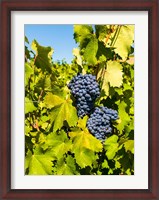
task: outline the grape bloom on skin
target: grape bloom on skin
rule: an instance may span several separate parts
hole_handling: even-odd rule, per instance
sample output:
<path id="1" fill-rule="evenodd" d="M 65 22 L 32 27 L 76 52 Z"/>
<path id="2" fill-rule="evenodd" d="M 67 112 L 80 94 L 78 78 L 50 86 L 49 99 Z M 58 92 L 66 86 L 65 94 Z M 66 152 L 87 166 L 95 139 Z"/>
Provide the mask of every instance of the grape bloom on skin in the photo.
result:
<path id="1" fill-rule="evenodd" d="M 86 75 L 79 74 L 72 79 L 68 85 L 68 87 L 71 91 L 72 95 L 74 96 L 78 115 L 79 117 L 83 117 L 86 115 L 90 115 L 90 117 L 87 122 L 87 127 L 91 134 L 95 136 L 99 140 L 103 141 L 107 138 L 106 137 L 107 134 L 112 132 L 112 127 L 111 123 L 113 119 L 114 120 L 118 119 L 118 115 L 117 111 L 110 108 L 105 107 L 101 106 L 97 107 L 94 107 L 94 105 L 96 98 L 100 96 L 100 90 L 99 85 L 96 80 L 96 77 L 90 74 L 84 74 Z"/>
<path id="2" fill-rule="evenodd" d="M 90 116 L 90 117 L 87 122 L 87 127 L 92 134 L 93 135 L 98 139 L 104 141 L 106 137 L 107 134 L 112 132 L 111 121 L 114 120 L 118 119 L 118 114 L 116 110 L 110 109 L 106 107 L 100 106 L 101 107 L 96 107 L 94 111 Z"/>
<path id="3" fill-rule="evenodd" d="M 90 114 L 94 107 L 94 103 L 97 97 L 99 97 L 100 93 L 100 90 L 99 85 L 96 80 L 96 77 L 90 74 L 84 74 L 86 75 L 79 74 L 72 79 L 68 85 L 68 87 L 71 91 L 71 92 L 74 97 L 76 101 L 76 106 L 78 114 L 79 117 L 83 117 L 85 115 Z"/>

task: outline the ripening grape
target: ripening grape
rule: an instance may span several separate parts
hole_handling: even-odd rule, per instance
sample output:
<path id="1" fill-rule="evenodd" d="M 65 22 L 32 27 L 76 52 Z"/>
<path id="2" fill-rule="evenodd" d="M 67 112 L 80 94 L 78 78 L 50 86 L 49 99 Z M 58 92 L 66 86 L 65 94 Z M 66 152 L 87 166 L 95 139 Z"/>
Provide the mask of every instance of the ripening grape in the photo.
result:
<path id="1" fill-rule="evenodd" d="M 96 80 L 96 77 L 90 74 L 84 74 L 86 75 L 79 74 L 72 79 L 68 85 L 69 88 L 76 101 L 76 106 L 78 114 L 79 117 L 83 117 L 85 115 L 90 114 L 94 107 L 94 103 L 96 99 L 100 94 L 100 89 L 98 84 Z"/>
<path id="2" fill-rule="evenodd" d="M 106 107 L 100 106 L 101 107 L 96 107 L 94 111 L 90 116 L 90 117 L 87 122 L 87 127 L 92 135 L 93 135 L 98 139 L 104 141 L 106 137 L 107 134 L 112 132 L 111 121 L 114 120 L 118 119 L 118 114 L 116 110 L 110 109 Z"/>

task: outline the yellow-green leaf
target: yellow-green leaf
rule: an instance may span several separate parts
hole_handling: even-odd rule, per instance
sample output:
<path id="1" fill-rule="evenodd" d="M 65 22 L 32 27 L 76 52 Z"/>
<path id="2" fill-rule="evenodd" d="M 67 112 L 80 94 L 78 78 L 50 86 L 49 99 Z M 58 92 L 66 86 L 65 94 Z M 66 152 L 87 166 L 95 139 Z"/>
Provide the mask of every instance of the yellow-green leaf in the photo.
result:
<path id="1" fill-rule="evenodd" d="M 33 69 L 29 63 L 25 63 L 25 87 L 27 85 L 29 80 L 30 76 L 34 74 L 34 70 Z"/>
<path id="2" fill-rule="evenodd" d="M 71 144 L 72 146 L 70 139 L 69 141 L 67 135 L 64 131 L 60 131 L 57 135 L 57 133 L 52 133 L 47 136 L 45 140 L 44 147 L 46 147 L 46 145 L 49 149 L 48 153 L 59 159 L 66 153 L 71 149 Z"/>
<path id="3" fill-rule="evenodd" d="M 65 162 L 63 158 L 59 160 L 58 159 L 57 165 L 55 170 L 57 175 L 74 175 L 79 173 L 76 171 L 75 162 L 75 160 L 73 159 L 74 158 L 68 155 L 66 159 L 66 160 Z"/>
<path id="4" fill-rule="evenodd" d="M 121 26 L 120 27 L 119 34 L 115 42 L 114 46 L 115 48 L 115 52 L 120 55 L 123 60 L 126 60 L 131 49 L 131 45 L 133 44 L 134 38 L 134 25 L 123 25 Z"/>
<path id="5" fill-rule="evenodd" d="M 75 155 L 76 161 L 79 166 L 83 168 L 87 166 L 91 166 L 93 162 L 97 159 L 97 155 L 96 157 L 95 152 L 99 152 L 101 151 L 103 146 L 102 145 L 100 141 L 98 140 L 93 136 L 89 133 L 87 129 L 84 129 L 84 131 L 79 129 L 80 130 L 73 131 L 75 132 L 70 132 L 69 135 L 71 139 L 73 144 L 72 145 L 72 151 Z"/>
<path id="6" fill-rule="evenodd" d="M 27 114 L 27 113 L 35 111 L 37 109 L 34 105 L 33 103 L 29 98 L 25 97 L 25 114 Z"/>
<path id="7" fill-rule="evenodd" d="M 129 151 L 134 154 L 134 140 L 129 140 L 125 142 L 124 141 L 124 146 L 126 151 Z"/>
<path id="8" fill-rule="evenodd" d="M 98 45 L 98 40 L 94 37 L 93 36 L 87 45 L 84 52 L 83 56 L 85 60 L 88 64 L 89 65 L 95 65 L 97 62 L 96 53 L 97 55 Z"/>
<path id="9" fill-rule="evenodd" d="M 108 61 L 107 64 L 107 68 L 104 72 L 104 76 L 102 88 L 108 96 L 109 94 L 109 89 L 110 85 L 112 87 L 120 87 L 122 85 L 123 81 L 123 77 L 122 66 L 119 62 L 115 61 Z"/>
<path id="10" fill-rule="evenodd" d="M 50 120 L 54 123 L 53 126 L 53 130 L 56 131 L 62 127 L 64 122 L 64 121 L 68 121 L 67 122 L 70 127 L 73 126 L 75 126 L 77 122 L 78 118 L 76 108 L 72 105 L 72 101 L 69 99 L 65 100 L 64 99 L 63 103 L 54 107 L 51 113 L 51 117 Z"/>
<path id="11" fill-rule="evenodd" d="M 122 84 L 123 78 L 122 76 L 123 74 L 122 70 L 122 66 L 119 62 L 115 61 L 108 61 L 107 63 L 107 67 L 104 78 L 110 83 L 110 86 L 115 87 L 120 87 Z"/>
<path id="12" fill-rule="evenodd" d="M 26 170 L 28 167 L 28 174 L 31 175 L 51 175 L 52 173 L 52 165 L 53 157 L 49 155 L 43 154 L 31 154 L 31 152 L 27 154 L 25 161 L 25 166 Z"/>
<path id="13" fill-rule="evenodd" d="M 79 130 L 78 131 L 70 132 L 69 135 L 73 142 L 73 147 L 71 148 L 76 149 L 78 149 L 79 150 L 83 148 L 89 149 L 93 151 L 98 152 L 102 150 L 102 146 L 101 142 L 97 139 L 91 134 L 86 130 L 85 131 Z"/>
<path id="14" fill-rule="evenodd" d="M 82 66 L 82 59 L 80 54 L 80 50 L 78 48 L 74 48 L 73 51 L 73 55 L 77 58 L 76 61 L 78 65 Z"/>
<path id="15" fill-rule="evenodd" d="M 112 136 L 105 140 L 104 147 L 106 151 L 106 155 L 109 160 L 113 159 L 115 155 L 118 150 L 118 146 L 119 147 L 117 140 L 118 142 L 118 136 L 116 135 L 112 135 Z"/>
<path id="16" fill-rule="evenodd" d="M 127 104 L 123 101 L 119 101 L 117 102 L 118 106 L 118 112 L 119 118 L 117 126 L 116 126 L 117 128 L 120 132 L 121 134 L 122 132 L 123 131 L 125 126 L 130 122 L 130 117 L 126 111 L 125 108 L 126 110 Z"/>
<path id="17" fill-rule="evenodd" d="M 40 68 L 44 71 L 46 71 L 46 70 L 50 72 L 51 72 L 51 61 L 52 55 L 54 50 L 50 47 L 46 47 L 39 45 L 37 41 L 35 39 L 32 43 L 32 48 L 36 53 L 35 61 L 35 65 L 39 68 Z"/>
<path id="18" fill-rule="evenodd" d="M 82 129 L 83 130 L 85 130 L 88 118 L 87 114 L 85 117 L 84 115 L 84 117 L 79 119 L 78 122 L 78 127 Z"/>
<path id="19" fill-rule="evenodd" d="M 44 101 L 44 102 L 47 108 L 52 108 L 61 104 L 64 103 L 64 99 L 63 99 L 60 97 L 51 93 L 49 93 L 45 96 Z"/>
<path id="20" fill-rule="evenodd" d="M 74 25 L 74 38 L 76 42 L 80 44 L 80 48 L 82 49 L 83 48 L 87 45 L 89 39 L 92 38 L 93 33 L 93 29 L 92 26 L 88 25 Z"/>

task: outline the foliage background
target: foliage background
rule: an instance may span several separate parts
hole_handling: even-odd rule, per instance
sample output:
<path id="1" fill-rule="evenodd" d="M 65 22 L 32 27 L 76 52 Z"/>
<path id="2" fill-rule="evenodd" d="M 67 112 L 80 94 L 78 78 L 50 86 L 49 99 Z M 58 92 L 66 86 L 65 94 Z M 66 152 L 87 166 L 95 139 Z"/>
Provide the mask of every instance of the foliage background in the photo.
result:
<path id="1" fill-rule="evenodd" d="M 30 43 L 25 36 L 26 47 L 25 45 L 25 151 L 26 155 L 25 162 L 25 173 L 28 175 L 120 175 L 130 175 L 134 174 L 134 44 L 134 25 L 94 25 L 74 25 L 74 38 L 79 47 L 73 49 L 74 58 L 70 65 L 63 61 L 59 62 L 52 61 L 53 48 L 41 46 L 35 39 L 31 44 L 31 50 L 27 47 Z M 78 118 L 74 100 L 67 86 L 68 82 L 78 73 L 90 73 L 96 76 L 101 89 L 101 95 L 96 101 L 96 106 L 102 105 L 117 110 L 120 118 L 113 124 L 113 129 L 112 133 L 108 135 L 104 143 L 98 140 L 90 134 L 86 126 L 88 115 L 83 118 Z"/>

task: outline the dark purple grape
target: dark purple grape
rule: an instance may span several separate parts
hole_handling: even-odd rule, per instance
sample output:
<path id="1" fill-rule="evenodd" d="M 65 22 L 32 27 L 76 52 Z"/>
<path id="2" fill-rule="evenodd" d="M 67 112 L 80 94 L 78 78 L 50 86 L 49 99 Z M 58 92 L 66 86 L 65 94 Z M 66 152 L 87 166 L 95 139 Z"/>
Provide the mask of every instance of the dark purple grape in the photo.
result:
<path id="1" fill-rule="evenodd" d="M 90 74 L 84 74 L 86 75 L 79 74 L 72 79 L 68 85 L 68 87 L 71 91 L 72 95 L 74 96 L 77 109 L 77 112 L 79 117 L 83 117 L 85 115 L 89 115 L 93 110 L 95 101 L 98 96 L 99 98 L 100 92 L 100 90 L 99 85 L 96 80 L 96 77 Z"/>
<path id="2" fill-rule="evenodd" d="M 112 132 L 111 121 L 111 120 L 115 120 L 118 119 L 118 114 L 116 110 L 110 109 L 106 107 L 100 106 L 95 108 L 93 113 L 90 116 L 90 117 L 87 122 L 87 127 L 91 134 L 95 136 L 98 139 L 102 141 L 104 141 L 106 139 L 106 135 Z"/>

